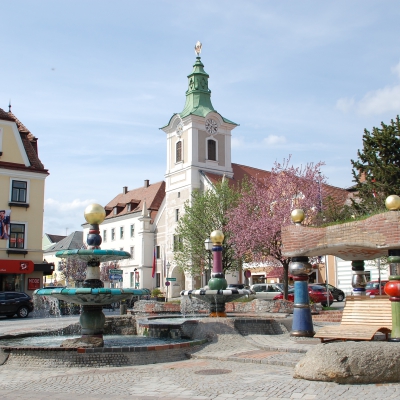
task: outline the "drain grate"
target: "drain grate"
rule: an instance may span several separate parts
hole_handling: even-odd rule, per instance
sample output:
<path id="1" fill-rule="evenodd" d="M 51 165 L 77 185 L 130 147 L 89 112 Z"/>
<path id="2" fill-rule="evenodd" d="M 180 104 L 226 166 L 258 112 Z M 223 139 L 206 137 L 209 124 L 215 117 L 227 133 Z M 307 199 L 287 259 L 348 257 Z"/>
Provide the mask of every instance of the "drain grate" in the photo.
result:
<path id="1" fill-rule="evenodd" d="M 202 370 L 194 372 L 195 374 L 206 375 L 218 375 L 227 374 L 232 372 L 231 370 L 223 369 L 208 369 L 206 370 Z"/>

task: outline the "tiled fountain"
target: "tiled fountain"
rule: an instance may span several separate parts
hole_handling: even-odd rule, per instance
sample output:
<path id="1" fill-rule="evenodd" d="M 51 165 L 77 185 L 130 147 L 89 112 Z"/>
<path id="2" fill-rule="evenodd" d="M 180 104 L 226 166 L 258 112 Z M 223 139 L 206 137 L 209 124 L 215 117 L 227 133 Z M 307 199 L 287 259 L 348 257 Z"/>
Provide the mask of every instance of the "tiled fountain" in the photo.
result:
<path id="1" fill-rule="evenodd" d="M 105 316 L 103 312 L 103 305 L 127 299 L 134 295 L 145 295 L 149 294 L 148 289 L 122 289 L 104 288 L 104 284 L 100 279 L 100 263 L 104 262 L 130 258 L 130 253 L 124 251 L 110 250 L 102 250 L 100 247 L 102 240 L 100 235 L 99 226 L 105 219 L 105 210 L 100 204 L 91 204 L 85 209 L 84 216 L 86 220 L 90 225 L 89 233 L 87 237 L 87 249 L 57 251 L 56 256 L 60 258 L 76 258 L 87 262 L 87 268 L 86 277 L 82 288 L 71 288 L 39 289 L 34 292 L 35 295 L 42 296 L 52 296 L 58 299 L 73 303 L 80 304 L 82 308 L 80 319 L 81 331 L 82 337 L 78 339 L 69 339 L 64 345 L 73 346 L 77 344 L 87 343 L 93 346 L 103 346 L 103 336 L 105 320 Z"/>
<path id="2" fill-rule="evenodd" d="M 241 297 L 250 295 L 250 291 L 245 289 L 227 289 L 227 282 L 224 275 L 222 265 L 222 253 L 223 249 L 222 245 L 224 238 L 223 234 L 220 230 L 216 230 L 211 233 L 210 238 L 213 244 L 213 267 L 211 277 L 208 283 L 209 289 L 192 290 L 182 291 L 180 296 L 194 297 L 210 304 L 210 317 L 226 317 L 225 306 L 226 302 L 232 301 Z"/>

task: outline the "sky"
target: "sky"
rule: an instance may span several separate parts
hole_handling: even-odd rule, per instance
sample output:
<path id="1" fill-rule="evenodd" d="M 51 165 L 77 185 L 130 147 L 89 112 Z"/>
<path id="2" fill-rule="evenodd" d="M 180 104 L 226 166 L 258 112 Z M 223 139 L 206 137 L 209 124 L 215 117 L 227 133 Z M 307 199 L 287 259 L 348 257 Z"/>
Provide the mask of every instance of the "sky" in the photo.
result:
<path id="1" fill-rule="evenodd" d="M 363 131 L 395 118 L 400 110 L 400 6 L 399 1 L 371 0 L 335 1 L 305 0 L 270 1 L 266 0 L 204 0 L 197 2 L 178 0 L 106 0 L 10 1 L 0 0 L 1 18 L 0 108 L 7 110 L 10 98 L 13 112 L 39 140 L 39 156 L 50 174 L 46 180 L 44 226 L 44 233 L 64 235 L 82 229 L 84 207 L 93 202 L 105 205 L 126 187 L 133 189 L 141 186 L 146 178 L 152 183 L 163 181 L 166 168 L 166 134 L 159 129 L 167 124 L 172 115 L 183 111 L 188 76 L 195 61 L 194 45 L 199 40 L 203 45 L 201 56 L 208 74 L 213 106 L 223 116 L 239 124 L 232 134 L 232 162 L 267 170 L 290 155 L 293 165 L 324 161 L 322 171 L 330 185 L 346 188 L 352 185 L 351 159 L 357 159 L 357 150 L 362 148 Z"/>

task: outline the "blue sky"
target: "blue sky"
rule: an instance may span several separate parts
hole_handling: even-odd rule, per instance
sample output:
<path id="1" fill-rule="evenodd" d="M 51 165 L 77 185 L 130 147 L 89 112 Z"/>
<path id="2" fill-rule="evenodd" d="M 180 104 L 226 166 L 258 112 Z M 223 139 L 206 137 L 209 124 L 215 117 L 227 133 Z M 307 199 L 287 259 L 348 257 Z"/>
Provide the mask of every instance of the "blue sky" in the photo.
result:
<path id="1" fill-rule="evenodd" d="M 91 202 L 106 204 L 127 186 L 131 189 L 142 185 L 145 178 L 154 183 L 163 180 L 166 167 L 165 133 L 158 129 L 165 125 L 173 114 L 183 110 L 188 75 L 195 60 L 194 45 L 199 40 L 203 43 L 202 60 L 209 75 L 213 106 L 224 116 L 240 124 L 233 132 L 232 160 L 237 163 L 267 169 L 290 154 L 295 165 L 324 160 L 323 172 L 331 185 L 348 188 L 352 183 L 350 158 L 356 159 L 364 128 L 371 129 L 382 121 L 389 123 L 400 111 L 400 3 L 396 1 L 313 1 L 291 0 L 281 1 L 221 0 L 194 2 L 176 0 L 86 1 L 3 1 L 1 5 L 2 51 L 0 73 L 0 107 L 6 110 L 10 98 L 13 112 L 39 139 L 39 156 L 51 173 L 46 182 L 44 231 L 59 235 L 81 229 L 84 208 Z"/>

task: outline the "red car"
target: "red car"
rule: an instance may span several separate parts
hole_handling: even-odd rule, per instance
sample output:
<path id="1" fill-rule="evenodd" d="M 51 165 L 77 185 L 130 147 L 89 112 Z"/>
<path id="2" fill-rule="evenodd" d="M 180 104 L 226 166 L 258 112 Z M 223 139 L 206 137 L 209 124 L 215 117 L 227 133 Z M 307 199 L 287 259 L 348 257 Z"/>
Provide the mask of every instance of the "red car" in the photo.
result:
<path id="1" fill-rule="evenodd" d="M 379 295 L 379 281 L 369 281 L 366 286 L 366 294 L 369 295 Z M 385 296 L 384 287 L 388 281 L 386 280 L 381 280 L 381 294 Z"/>
<path id="2" fill-rule="evenodd" d="M 310 284 L 308 287 L 310 300 L 311 300 L 315 303 L 320 303 L 324 306 L 328 306 L 327 299 L 327 293 L 326 288 L 316 284 Z M 294 300 L 294 288 L 293 288 L 288 291 L 288 300 L 293 302 Z M 282 292 L 274 297 L 274 300 L 281 299 L 285 298 L 284 297 Z M 331 292 L 329 294 L 329 306 L 333 303 L 334 299 Z"/>

